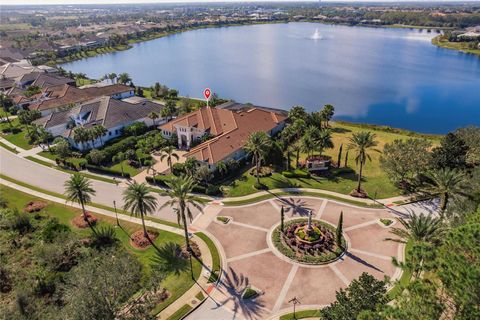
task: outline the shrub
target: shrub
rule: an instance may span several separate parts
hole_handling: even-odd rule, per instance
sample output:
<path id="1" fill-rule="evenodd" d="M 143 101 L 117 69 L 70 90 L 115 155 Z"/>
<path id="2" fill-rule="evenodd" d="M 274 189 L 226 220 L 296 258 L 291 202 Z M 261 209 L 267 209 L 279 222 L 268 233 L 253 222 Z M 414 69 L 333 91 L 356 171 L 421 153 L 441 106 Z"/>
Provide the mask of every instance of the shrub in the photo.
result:
<path id="1" fill-rule="evenodd" d="M 222 194 L 221 190 L 220 190 L 219 186 L 215 185 L 209 185 L 206 189 L 205 193 L 210 196 L 217 196 Z"/>
<path id="2" fill-rule="evenodd" d="M 175 176 L 179 176 L 185 173 L 185 165 L 182 163 L 176 163 L 172 165 L 172 172 Z"/>
<path id="3" fill-rule="evenodd" d="M 268 190 L 268 186 L 264 184 L 256 182 L 255 181 L 254 187 L 255 189 L 260 190 Z"/>
<path id="4" fill-rule="evenodd" d="M 105 160 L 105 154 L 104 152 L 97 149 L 94 149 L 90 151 L 89 156 L 90 162 L 93 164 L 98 165 L 102 164 Z"/>
<path id="5" fill-rule="evenodd" d="M 6 293 L 12 290 L 12 283 L 9 271 L 3 266 L 0 266 L 0 293 Z"/>
<path id="6" fill-rule="evenodd" d="M 225 224 L 226 224 L 231 220 L 227 217 L 223 216 L 219 216 L 218 215 L 217 220 Z"/>
<path id="7" fill-rule="evenodd" d="M 128 126 L 127 126 L 123 129 L 124 134 L 128 136 L 136 136 L 141 135 L 148 131 L 148 127 L 145 123 L 141 122 L 136 122 L 132 124 Z"/>
<path id="8" fill-rule="evenodd" d="M 263 177 L 267 177 L 272 175 L 273 170 L 269 167 L 260 167 L 259 177 L 261 178 Z M 251 169 L 250 172 L 251 175 L 256 177 L 257 175 L 256 169 L 255 167 Z"/>
<path id="9" fill-rule="evenodd" d="M 41 231 L 40 235 L 42 240 L 46 242 L 52 242 L 60 233 L 67 232 L 71 229 L 66 225 L 59 223 L 58 219 L 54 218 L 53 219 L 49 219 Z"/>
<path id="10" fill-rule="evenodd" d="M 29 216 L 23 213 L 16 211 L 15 214 L 10 217 L 8 223 L 8 228 L 16 231 L 23 235 L 24 234 L 32 230 L 33 228 Z"/>
<path id="11" fill-rule="evenodd" d="M 99 248 L 113 245 L 118 241 L 114 227 L 110 226 L 101 227 L 96 230 L 96 232 L 92 233 L 92 245 L 97 248 Z"/>
<path id="12" fill-rule="evenodd" d="M 33 288 L 36 295 L 40 296 L 51 295 L 55 292 L 56 288 L 56 277 L 54 273 L 48 272 L 43 272 L 36 275 L 35 283 Z"/>
<path id="13" fill-rule="evenodd" d="M 112 158 L 117 154 L 121 152 L 125 152 L 128 150 L 134 150 L 136 146 L 137 140 L 139 138 L 131 136 L 133 137 L 130 137 L 124 138 L 119 141 L 108 146 L 100 150 L 104 153 L 105 158 L 104 160 L 104 164 L 112 162 Z M 88 163 L 92 163 L 89 154 L 87 154 L 86 158 L 88 162 Z"/>
<path id="14" fill-rule="evenodd" d="M 242 299 L 246 299 L 245 300 L 256 298 L 254 297 L 258 296 L 258 292 L 255 290 L 249 287 L 248 288 L 247 287 L 242 295 Z"/>
<path id="15" fill-rule="evenodd" d="M 13 128 L 7 127 L 2 129 L 2 133 L 8 133 L 15 134 L 21 132 L 21 129 L 16 127 L 11 127 Z"/>
<path id="16" fill-rule="evenodd" d="M 97 166 L 86 164 L 85 167 L 88 170 L 95 173 L 104 174 L 123 177 L 128 178 L 130 178 L 130 174 L 126 172 L 122 175 L 122 174 L 121 170 L 116 170 L 114 169 Z"/>

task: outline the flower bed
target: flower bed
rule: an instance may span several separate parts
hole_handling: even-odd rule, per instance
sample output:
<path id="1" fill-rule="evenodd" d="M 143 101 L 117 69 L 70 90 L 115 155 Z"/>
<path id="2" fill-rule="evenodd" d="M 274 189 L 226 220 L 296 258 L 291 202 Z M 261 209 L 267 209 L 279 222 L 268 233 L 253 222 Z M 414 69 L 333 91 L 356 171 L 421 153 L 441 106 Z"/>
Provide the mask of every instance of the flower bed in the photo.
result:
<path id="1" fill-rule="evenodd" d="M 302 218 L 288 221 L 284 225 L 284 233 L 282 233 L 279 226 L 272 232 L 272 240 L 274 245 L 282 254 L 291 259 L 306 264 L 325 264 L 333 261 L 342 255 L 346 247 L 346 241 L 342 236 L 342 245 L 338 246 L 335 240 L 335 228 L 327 223 L 317 220 L 312 220 L 312 226 L 314 231 L 311 235 L 307 235 L 307 232 L 303 230 L 307 223 L 307 219 Z"/>
<path id="2" fill-rule="evenodd" d="M 98 221 L 97 217 L 96 217 L 89 212 L 86 212 L 86 221 L 85 218 L 84 219 L 83 215 L 79 215 L 74 218 L 73 217 L 72 224 L 81 229 L 88 228 L 86 227 L 94 226 L 97 222 Z"/>
<path id="3" fill-rule="evenodd" d="M 273 172 L 272 168 L 264 166 L 261 166 L 259 172 L 259 177 L 261 178 L 271 176 Z M 250 175 L 254 176 L 255 177 L 257 176 L 256 167 L 254 167 L 249 171 Z"/>

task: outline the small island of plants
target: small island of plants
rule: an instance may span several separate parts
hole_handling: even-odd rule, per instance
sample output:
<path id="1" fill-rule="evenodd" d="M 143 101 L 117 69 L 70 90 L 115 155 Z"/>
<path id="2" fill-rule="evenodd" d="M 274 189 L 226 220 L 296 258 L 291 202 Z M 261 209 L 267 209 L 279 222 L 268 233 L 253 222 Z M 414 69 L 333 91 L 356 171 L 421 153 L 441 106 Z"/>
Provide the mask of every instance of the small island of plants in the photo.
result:
<path id="1" fill-rule="evenodd" d="M 283 224 L 283 230 L 281 224 L 273 231 L 272 236 L 273 244 L 282 254 L 291 259 L 301 263 L 310 264 L 325 264 L 334 261 L 343 254 L 346 249 L 346 242 L 342 234 L 341 228 L 336 228 L 320 220 L 313 220 L 310 218 L 301 218 L 288 221 Z"/>

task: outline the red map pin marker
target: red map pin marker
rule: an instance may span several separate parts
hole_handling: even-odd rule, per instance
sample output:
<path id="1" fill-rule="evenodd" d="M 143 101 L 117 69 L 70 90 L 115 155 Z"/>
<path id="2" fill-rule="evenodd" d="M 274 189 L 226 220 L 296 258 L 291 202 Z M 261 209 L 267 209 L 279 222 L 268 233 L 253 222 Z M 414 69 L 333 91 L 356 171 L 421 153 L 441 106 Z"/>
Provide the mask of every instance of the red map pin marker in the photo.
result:
<path id="1" fill-rule="evenodd" d="M 209 99 L 211 95 L 211 90 L 208 88 L 206 88 L 203 93 L 206 100 L 210 100 Z"/>

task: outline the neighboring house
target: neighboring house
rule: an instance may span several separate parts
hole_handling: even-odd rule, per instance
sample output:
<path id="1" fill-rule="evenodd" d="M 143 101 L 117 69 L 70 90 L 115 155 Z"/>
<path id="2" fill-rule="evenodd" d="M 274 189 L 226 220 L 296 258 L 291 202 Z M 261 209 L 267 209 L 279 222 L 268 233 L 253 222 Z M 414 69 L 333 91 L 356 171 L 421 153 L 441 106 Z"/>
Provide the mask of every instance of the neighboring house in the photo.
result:
<path id="1" fill-rule="evenodd" d="M 123 99 L 134 95 L 134 88 L 120 84 L 114 84 L 106 86 L 81 89 L 65 84 L 63 85 L 53 86 L 49 87 L 43 91 L 40 97 L 36 97 L 36 101 L 32 101 L 27 107 L 31 110 L 38 110 L 45 116 L 62 110 L 94 98 L 102 96 L 108 96 L 117 99 Z"/>
<path id="2" fill-rule="evenodd" d="M 145 101 L 134 104 L 118 100 L 108 96 L 102 96 L 84 102 L 77 106 L 70 109 L 50 114 L 35 121 L 34 123 L 42 126 L 54 136 L 58 136 L 65 137 L 73 147 L 82 150 L 102 146 L 105 142 L 121 135 L 124 127 L 135 122 L 143 122 L 148 126 L 153 126 L 153 121 L 148 116 L 151 112 L 155 112 L 159 114 L 164 106 L 150 101 Z M 90 128 L 97 125 L 103 125 L 108 131 L 104 136 L 95 140 L 77 144 L 74 140 L 74 128 L 81 126 L 86 128 Z M 165 119 L 156 119 L 155 124 L 164 123 Z"/>
<path id="3" fill-rule="evenodd" d="M 266 108 L 246 105 L 234 104 L 238 107 L 243 106 L 237 109 L 231 105 L 233 110 L 230 110 L 225 106 L 221 108 L 203 107 L 196 111 L 175 119 L 159 127 L 164 137 L 169 138 L 175 133 L 178 138 L 178 147 L 189 150 L 183 157 L 193 157 L 198 161 L 207 165 L 211 170 L 215 169 L 215 164 L 220 161 L 230 159 L 239 160 L 246 156 L 243 148 L 249 136 L 253 132 L 262 131 L 272 136 L 283 129 L 287 115 L 283 112 L 275 112 L 269 110 L 277 110 Z M 191 146 L 200 140 L 206 134 L 214 137 L 194 147 Z"/>

